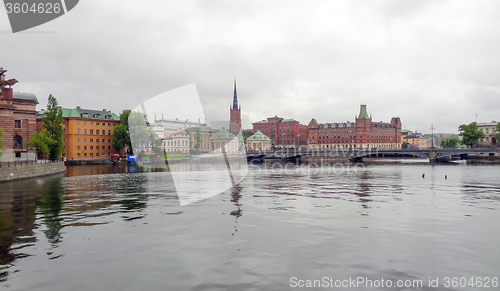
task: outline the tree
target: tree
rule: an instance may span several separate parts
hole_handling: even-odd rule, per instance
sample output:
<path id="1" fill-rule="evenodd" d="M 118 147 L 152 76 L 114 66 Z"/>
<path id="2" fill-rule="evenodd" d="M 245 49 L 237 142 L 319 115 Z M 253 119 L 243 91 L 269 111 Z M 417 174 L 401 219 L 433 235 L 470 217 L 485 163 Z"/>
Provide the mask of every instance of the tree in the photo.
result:
<path id="1" fill-rule="evenodd" d="M 33 149 L 37 151 L 37 153 L 41 153 L 45 155 L 49 154 L 50 148 L 49 150 L 49 145 L 51 142 L 47 132 L 47 130 L 42 130 L 42 131 L 35 133 L 27 144 L 28 148 Z"/>
<path id="2" fill-rule="evenodd" d="M 407 149 L 408 148 L 410 144 L 406 141 L 403 142 L 401 147 L 404 149 Z"/>
<path id="3" fill-rule="evenodd" d="M 134 142 L 134 146 L 137 147 L 136 151 L 140 151 L 139 147 L 140 148 L 150 145 L 151 141 L 151 137 L 149 132 L 147 128 L 148 122 L 147 122 L 144 114 L 137 112 L 131 112 L 131 110 L 124 110 L 120 115 L 121 125 L 115 127 L 114 131 L 112 144 L 115 149 L 119 150 L 126 149 L 128 154 L 133 154 L 132 142 L 131 137 L 132 135 Z"/>
<path id="4" fill-rule="evenodd" d="M 3 137 L 5 136 L 4 131 L 3 129 L 0 129 L 0 157 L 3 153 Z"/>
<path id="5" fill-rule="evenodd" d="M 485 136 L 484 132 L 478 129 L 477 122 L 473 122 L 467 125 L 464 124 L 459 126 L 460 135 L 463 137 L 462 141 L 464 145 L 470 146 L 477 145 L 480 138 L 484 138 Z"/>
<path id="6" fill-rule="evenodd" d="M 62 112 L 61 108 L 58 105 L 57 99 L 51 95 L 49 95 L 48 100 L 46 115 L 43 126 L 46 131 L 48 139 L 48 152 L 50 160 L 55 160 L 61 156 L 64 141 L 62 137 L 63 131 L 62 123 L 63 119 Z"/>
<path id="7" fill-rule="evenodd" d="M 195 134 L 194 139 L 195 137 L 195 142 L 194 147 L 197 152 L 201 145 L 201 131 L 199 127 L 196 127 L 195 130 Z"/>
<path id="8" fill-rule="evenodd" d="M 443 148 L 456 148 L 459 143 L 459 140 L 456 138 L 445 138 L 441 141 L 440 146 Z"/>

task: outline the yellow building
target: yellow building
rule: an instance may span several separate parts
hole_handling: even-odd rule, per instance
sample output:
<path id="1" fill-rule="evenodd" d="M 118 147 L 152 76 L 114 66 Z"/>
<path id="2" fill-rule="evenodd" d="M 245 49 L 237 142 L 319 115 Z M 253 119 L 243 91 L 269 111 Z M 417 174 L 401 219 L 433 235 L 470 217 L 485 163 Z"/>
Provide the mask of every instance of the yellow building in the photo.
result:
<path id="1" fill-rule="evenodd" d="M 105 109 L 101 111 L 97 110 L 83 109 L 79 105 L 76 109 L 65 108 L 61 108 L 63 113 L 63 135 L 64 143 L 62 156 L 68 159 L 107 159 L 113 154 L 119 154 L 119 152 L 112 147 L 112 143 L 114 127 L 120 124 L 120 120 L 117 115 Z M 43 120 L 46 116 L 46 112 L 42 109 L 37 115 L 37 130 L 43 130 Z"/>
<path id="2" fill-rule="evenodd" d="M 478 123 L 478 129 L 482 131 L 485 135 L 485 137 L 478 140 L 478 146 L 483 147 L 494 147 L 498 146 L 497 137 L 495 136 L 499 133 L 497 132 L 496 131 L 496 127 L 498 123 L 499 122 L 493 121 L 490 123 Z"/>
<path id="3" fill-rule="evenodd" d="M 427 149 L 428 145 L 427 142 L 427 138 L 426 138 L 422 135 L 418 133 L 414 133 L 406 136 L 405 136 L 403 140 L 409 144 L 408 147 L 410 149 Z"/>

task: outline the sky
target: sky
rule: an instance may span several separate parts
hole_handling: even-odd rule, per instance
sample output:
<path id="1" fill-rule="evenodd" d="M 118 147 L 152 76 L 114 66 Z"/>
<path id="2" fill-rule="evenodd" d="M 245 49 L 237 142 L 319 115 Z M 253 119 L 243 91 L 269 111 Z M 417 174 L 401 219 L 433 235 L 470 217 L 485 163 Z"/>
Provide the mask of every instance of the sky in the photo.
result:
<path id="1" fill-rule="evenodd" d="M 434 125 L 436 132 L 457 133 L 459 124 L 500 120 L 500 1 L 406 1 L 402 0 L 338 1 L 171 1 L 85 0 L 61 17 L 31 29 L 13 34 L 4 7 L 0 8 L 0 66 L 8 70 L 6 78 L 16 78 L 15 91 L 35 93 L 39 100 L 38 110 L 45 108 L 49 94 L 55 96 L 62 107 L 112 110 L 118 114 L 123 110 L 133 108 L 156 95 L 195 83 L 207 120 L 227 120 L 233 96 L 233 84 L 236 77 L 243 127 L 251 129 L 252 123 L 276 115 L 297 120 L 307 125 L 313 117 L 320 123 L 354 121 L 361 104 L 365 104 L 374 121 L 389 122 L 392 117 L 400 116 L 404 128 L 425 133 Z M 167 116 L 182 120 L 183 116 Z"/>

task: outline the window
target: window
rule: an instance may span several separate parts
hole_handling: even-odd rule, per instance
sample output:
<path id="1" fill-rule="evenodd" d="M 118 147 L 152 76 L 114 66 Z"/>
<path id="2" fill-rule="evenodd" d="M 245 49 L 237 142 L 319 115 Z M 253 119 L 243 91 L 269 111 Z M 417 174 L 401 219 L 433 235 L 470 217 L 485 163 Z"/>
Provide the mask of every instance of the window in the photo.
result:
<path id="1" fill-rule="evenodd" d="M 21 128 L 21 120 L 15 120 L 15 128 Z"/>
<path id="2" fill-rule="evenodd" d="M 84 125 L 87 125 L 87 121 L 84 121 Z"/>
<path id="3" fill-rule="evenodd" d="M 87 155 L 87 153 L 84 153 L 85 158 Z"/>
<path id="4" fill-rule="evenodd" d="M 21 152 L 16 152 L 15 155 L 16 158 L 21 158 Z"/>
<path id="5" fill-rule="evenodd" d="M 84 139 L 84 142 L 87 142 L 87 139 Z"/>
<path id="6" fill-rule="evenodd" d="M 78 137 L 77 142 L 81 142 L 81 139 L 79 138 Z"/>
<path id="7" fill-rule="evenodd" d="M 102 142 L 105 142 L 107 140 L 103 139 L 102 138 Z"/>
<path id="8" fill-rule="evenodd" d="M 100 134 L 100 130 L 98 128 L 96 131 L 97 136 L 98 135 Z"/>
<path id="9" fill-rule="evenodd" d="M 108 142 L 111 142 L 111 139 L 108 139 Z"/>
<path id="10" fill-rule="evenodd" d="M 109 124 L 108 122 L 108 126 L 111 126 L 110 122 Z"/>
<path id="11" fill-rule="evenodd" d="M 87 129 L 84 129 L 84 134 L 87 134 Z"/>
<path id="12" fill-rule="evenodd" d="M 77 153 L 77 156 L 80 157 L 81 157 L 81 153 Z"/>
<path id="13" fill-rule="evenodd" d="M 102 135 L 105 135 L 106 134 L 104 129 L 103 131 L 102 129 Z"/>
<path id="14" fill-rule="evenodd" d="M 111 135 L 111 130 L 108 130 L 108 135 Z"/>
<path id="15" fill-rule="evenodd" d="M 81 121 L 79 120 L 78 119 L 77 124 L 81 124 Z"/>
<path id="16" fill-rule="evenodd" d="M 103 158 L 105 155 L 106 157 L 105 153 L 102 153 Z"/>
<path id="17" fill-rule="evenodd" d="M 81 148 L 80 144 L 79 146 L 78 144 L 77 149 L 80 150 Z"/>
<path id="18" fill-rule="evenodd" d="M 64 134 L 68 133 L 66 132 L 66 128 L 63 129 L 63 134 Z"/>
<path id="19" fill-rule="evenodd" d="M 13 143 L 14 143 L 14 147 L 22 147 L 22 137 L 18 135 L 17 134 L 14 138 Z"/>
<path id="20" fill-rule="evenodd" d="M 90 139 L 90 141 L 92 144 L 94 140 L 92 139 Z"/>
<path id="21" fill-rule="evenodd" d="M 98 126 L 101 124 L 98 122 L 95 124 Z"/>
<path id="22" fill-rule="evenodd" d="M 90 129 L 90 134 L 94 134 L 94 133 L 93 129 Z"/>
<path id="23" fill-rule="evenodd" d="M 87 146 L 84 146 L 84 150 L 88 149 L 87 148 Z"/>
<path id="24" fill-rule="evenodd" d="M 93 149 L 95 147 L 91 146 L 90 145 L 90 149 Z"/>
<path id="25" fill-rule="evenodd" d="M 62 124 L 66 125 L 67 124 L 66 119 L 65 121 L 64 119 Z"/>
<path id="26" fill-rule="evenodd" d="M 90 121 L 90 125 L 93 125 L 95 123 L 91 122 Z"/>
<path id="27" fill-rule="evenodd" d="M 94 154 L 92 153 L 90 153 L 90 156 L 94 156 Z"/>
<path id="28" fill-rule="evenodd" d="M 77 134 L 81 134 L 81 129 L 79 127 L 77 130 Z"/>
<path id="29" fill-rule="evenodd" d="M 101 139 L 96 139 L 96 142 L 99 142 L 100 140 Z"/>
<path id="30" fill-rule="evenodd" d="M 99 146 L 96 146 L 96 149 L 99 149 Z"/>

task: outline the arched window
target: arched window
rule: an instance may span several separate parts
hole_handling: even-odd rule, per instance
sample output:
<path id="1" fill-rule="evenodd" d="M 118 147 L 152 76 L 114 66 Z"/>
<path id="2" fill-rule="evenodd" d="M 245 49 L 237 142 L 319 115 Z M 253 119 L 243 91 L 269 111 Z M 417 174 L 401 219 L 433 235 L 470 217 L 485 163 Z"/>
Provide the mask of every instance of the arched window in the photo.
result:
<path id="1" fill-rule="evenodd" d="M 14 142 L 14 147 L 22 147 L 22 137 L 18 135 L 16 135 L 15 137 L 14 135 L 13 144 Z"/>

